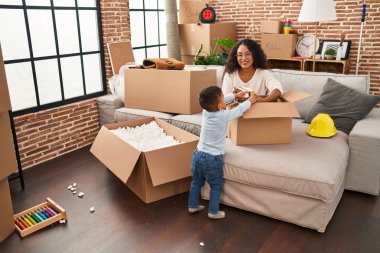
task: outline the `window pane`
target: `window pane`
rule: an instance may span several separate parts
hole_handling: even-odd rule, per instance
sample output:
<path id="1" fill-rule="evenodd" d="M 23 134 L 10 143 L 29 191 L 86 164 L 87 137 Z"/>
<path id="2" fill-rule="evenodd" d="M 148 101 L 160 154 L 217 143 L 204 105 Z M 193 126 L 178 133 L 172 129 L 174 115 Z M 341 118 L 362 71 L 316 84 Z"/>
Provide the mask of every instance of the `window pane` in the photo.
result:
<path id="1" fill-rule="evenodd" d="M 0 0 L 0 5 L 22 5 L 22 1 L 20 0 Z"/>
<path id="2" fill-rule="evenodd" d="M 61 63 L 63 82 L 64 91 L 64 95 L 65 99 L 67 99 L 84 95 L 83 83 L 82 74 L 82 69 L 79 55 L 74 57 L 69 57 L 61 58 Z"/>
<path id="3" fill-rule="evenodd" d="M 34 57 L 38 57 L 56 55 L 56 51 L 54 33 L 52 19 L 52 15 L 51 10 L 27 10 L 30 29 L 32 43 L 33 53 Z"/>
<path id="4" fill-rule="evenodd" d="M 75 7 L 75 0 L 54 0 L 54 6 L 67 7 Z"/>
<path id="5" fill-rule="evenodd" d="M 32 71 L 30 62 L 26 63 L 6 64 L 5 67 L 7 78 L 8 85 L 12 107 L 12 110 L 15 111 L 28 108 L 33 107 L 37 105 Z"/>
<path id="6" fill-rule="evenodd" d="M 151 48 L 147 48 L 147 55 L 148 57 L 146 58 L 159 58 L 159 47 L 153 47 Z"/>
<path id="7" fill-rule="evenodd" d="M 165 0 L 158 0 L 158 9 L 165 9 Z"/>
<path id="8" fill-rule="evenodd" d="M 149 39 L 147 39 L 147 45 L 157 45 L 158 43 L 158 17 L 157 12 L 145 12 L 146 18 L 146 34 L 149 35 Z"/>
<path id="9" fill-rule="evenodd" d="M 145 0 L 145 9 L 157 9 L 157 0 Z"/>
<path id="10" fill-rule="evenodd" d="M 35 6 L 50 6 L 50 0 L 26 0 L 26 5 Z"/>
<path id="11" fill-rule="evenodd" d="M 82 50 L 83 52 L 94 51 L 99 51 L 99 43 L 97 19 L 97 15 L 96 11 L 90 10 L 81 10 L 80 12 L 79 10 L 80 28 L 81 36 Z"/>
<path id="12" fill-rule="evenodd" d="M 102 83 L 102 75 L 100 58 L 100 54 L 93 54 L 89 55 L 85 55 L 83 56 L 84 68 L 85 75 L 86 89 L 86 93 L 89 94 L 101 91 L 103 90 Z"/>
<path id="13" fill-rule="evenodd" d="M 39 95 L 41 105 L 62 100 L 61 94 L 59 74 L 58 71 L 58 64 L 57 59 L 50 59 L 52 60 L 47 60 L 35 61 L 35 65 L 37 80 Z"/>
<path id="14" fill-rule="evenodd" d="M 132 11 L 134 12 L 130 12 L 130 16 L 131 42 L 132 46 L 135 47 L 145 46 L 144 35 L 144 25 L 143 12 L 137 11 Z"/>
<path id="15" fill-rule="evenodd" d="M 55 13 L 57 29 L 58 37 L 59 50 L 60 54 L 79 53 L 79 43 L 77 26 L 76 11 L 74 10 L 56 10 Z"/>
<path id="16" fill-rule="evenodd" d="M 129 0 L 129 9 L 143 9 L 143 0 Z M 153 0 L 149 0 L 147 1 L 151 1 Z"/>
<path id="17" fill-rule="evenodd" d="M 167 58 L 168 56 L 167 50 L 167 46 L 161 46 L 160 49 L 160 57 L 163 58 Z"/>
<path id="18" fill-rule="evenodd" d="M 166 25 L 166 19 L 165 14 L 162 10 L 160 13 L 159 11 L 159 24 L 160 44 L 166 44 L 167 42 Z"/>
<path id="19" fill-rule="evenodd" d="M 133 51 L 135 59 L 135 63 L 139 65 L 141 65 L 144 59 L 148 57 L 145 56 L 145 49 L 137 49 L 133 50 Z"/>
<path id="20" fill-rule="evenodd" d="M 94 0 L 78 0 L 78 7 L 96 7 L 96 1 Z"/>
<path id="21" fill-rule="evenodd" d="M 4 60 L 13 60 L 17 59 L 30 58 L 30 55 L 28 46 L 27 35 L 25 25 L 25 21 L 23 11 L 21 10 L 0 9 L 0 39 L 2 46 Z M 8 25 L 11 23 L 13 25 Z"/>

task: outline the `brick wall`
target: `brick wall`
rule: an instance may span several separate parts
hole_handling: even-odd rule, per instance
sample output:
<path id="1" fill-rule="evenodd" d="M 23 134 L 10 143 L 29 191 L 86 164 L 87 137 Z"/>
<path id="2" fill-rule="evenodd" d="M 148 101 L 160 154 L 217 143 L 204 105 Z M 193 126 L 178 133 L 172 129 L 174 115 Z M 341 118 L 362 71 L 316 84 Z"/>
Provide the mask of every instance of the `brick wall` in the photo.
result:
<path id="1" fill-rule="evenodd" d="M 238 38 L 250 38 L 253 33 L 253 38 L 259 42 L 261 41 L 260 26 L 260 21 L 268 19 L 277 19 L 282 20 L 291 19 L 293 27 L 301 34 L 308 33 L 314 33 L 315 24 L 309 23 L 298 23 L 297 20 L 302 4 L 302 0 L 211 0 L 212 4 L 216 10 L 217 14 L 217 18 L 220 22 L 233 21 L 237 22 Z M 369 74 L 371 81 L 370 93 L 375 95 L 380 95 L 380 0 L 366 0 L 367 10 L 366 21 L 363 32 L 359 74 Z M 339 40 L 341 30 L 347 33 L 346 39 L 352 41 L 349 57 L 350 63 L 350 74 L 355 74 L 361 22 L 362 0 L 359 5 L 356 0 L 335 0 L 338 21 L 322 23 L 318 31 L 317 35 L 320 40 L 329 39 Z"/>
<path id="2" fill-rule="evenodd" d="M 99 121 L 96 100 L 93 99 L 61 107 L 22 116 L 15 118 L 16 129 L 23 168 L 27 168 L 92 143 L 99 129 Z M 313 30 L 314 26 L 309 24 L 300 24 L 296 21 L 302 4 L 302 0 L 211 0 L 217 11 L 219 21 L 238 21 L 238 38 L 248 38 L 253 31 L 255 40 L 261 41 L 260 28 L 260 21 L 264 19 L 292 19 L 294 28 L 300 33 L 307 33 Z M 360 74 L 371 74 L 371 93 L 380 95 L 380 4 L 378 0 L 367 0 L 367 20 L 365 25 L 362 45 Z M 318 34 L 319 39 L 338 39 L 341 30 L 347 31 L 347 40 L 352 40 L 350 55 L 351 65 L 351 73 L 355 73 L 355 65 L 360 27 L 361 5 L 357 5 L 355 0 L 336 0 L 338 21 L 322 24 Z M 101 0 L 102 23 L 106 68 L 106 74 L 107 80 L 112 75 L 106 44 L 113 41 L 129 40 L 130 36 L 128 5 L 128 0 Z"/>
<path id="3" fill-rule="evenodd" d="M 15 118 L 15 124 L 22 166 L 23 169 L 30 167 L 85 146 L 91 144 L 99 130 L 99 118 L 97 104 L 95 99 L 89 99 L 89 100 L 31 114 L 20 116 Z M 106 67 L 106 74 L 107 80 L 112 74 L 106 44 L 113 41 L 126 40 L 130 39 L 128 4 L 127 0 L 121 1 L 101 0 L 101 11 L 104 47 Z"/>

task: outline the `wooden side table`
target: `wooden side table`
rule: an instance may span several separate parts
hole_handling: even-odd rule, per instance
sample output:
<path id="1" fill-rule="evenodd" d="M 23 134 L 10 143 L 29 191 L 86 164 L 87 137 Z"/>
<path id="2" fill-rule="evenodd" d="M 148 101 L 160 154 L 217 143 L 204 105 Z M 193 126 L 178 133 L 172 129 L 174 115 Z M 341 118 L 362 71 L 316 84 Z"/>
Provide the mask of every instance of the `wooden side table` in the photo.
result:
<path id="1" fill-rule="evenodd" d="M 319 60 L 315 60 L 315 71 L 317 72 L 321 72 L 338 73 L 349 74 L 349 68 L 350 64 L 349 60 L 339 60 L 341 61 L 333 60 L 323 60 L 317 59 Z M 312 59 L 305 59 L 304 62 L 303 70 L 306 71 L 312 71 L 313 61 Z"/>
<path id="2" fill-rule="evenodd" d="M 267 60 L 269 69 L 273 69 L 275 68 L 282 69 L 299 70 L 303 71 L 303 65 L 304 67 L 303 60 L 301 59 L 294 59 L 272 58 L 268 58 Z"/>

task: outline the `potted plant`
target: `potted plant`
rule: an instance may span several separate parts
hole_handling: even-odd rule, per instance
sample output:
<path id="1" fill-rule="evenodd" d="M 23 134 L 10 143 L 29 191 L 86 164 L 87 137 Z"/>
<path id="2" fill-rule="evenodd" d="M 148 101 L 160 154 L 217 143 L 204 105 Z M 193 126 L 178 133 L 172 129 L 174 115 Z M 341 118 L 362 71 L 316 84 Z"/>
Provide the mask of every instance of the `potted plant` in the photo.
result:
<path id="1" fill-rule="evenodd" d="M 199 56 L 202 52 L 203 48 L 203 44 L 202 43 L 196 54 L 194 58 L 194 64 L 197 65 L 225 65 L 225 63 L 228 57 L 229 51 L 234 45 L 234 41 L 230 39 L 219 39 L 217 38 L 213 40 L 215 44 L 214 48 L 212 48 L 208 54 L 203 56 Z M 222 49 L 222 52 L 218 54 L 217 51 L 218 46 Z"/>
<path id="2" fill-rule="evenodd" d="M 334 58 L 336 54 L 336 50 L 335 50 L 332 48 L 327 48 L 325 52 L 325 59 L 330 60 Z"/>

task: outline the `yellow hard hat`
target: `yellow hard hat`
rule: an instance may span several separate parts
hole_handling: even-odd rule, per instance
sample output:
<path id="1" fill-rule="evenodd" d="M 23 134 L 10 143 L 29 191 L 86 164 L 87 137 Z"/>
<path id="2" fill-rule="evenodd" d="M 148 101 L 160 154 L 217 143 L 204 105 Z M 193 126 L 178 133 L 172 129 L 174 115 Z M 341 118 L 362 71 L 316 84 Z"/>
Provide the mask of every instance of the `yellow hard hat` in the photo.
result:
<path id="1" fill-rule="evenodd" d="M 328 114 L 322 113 L 320 113 L 316 116 L 315 116 L 311 122 L 310 126 L 308 127 L 307 132 L 310 136 L 327 138 L 335 135 L 336 133 L 336 128 L 332 119 Z"/>

